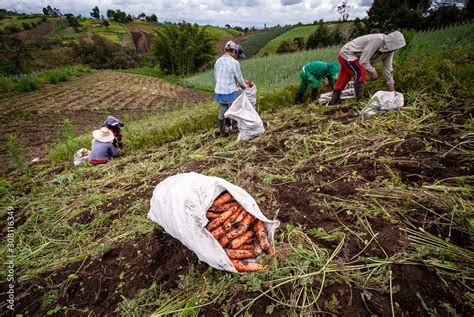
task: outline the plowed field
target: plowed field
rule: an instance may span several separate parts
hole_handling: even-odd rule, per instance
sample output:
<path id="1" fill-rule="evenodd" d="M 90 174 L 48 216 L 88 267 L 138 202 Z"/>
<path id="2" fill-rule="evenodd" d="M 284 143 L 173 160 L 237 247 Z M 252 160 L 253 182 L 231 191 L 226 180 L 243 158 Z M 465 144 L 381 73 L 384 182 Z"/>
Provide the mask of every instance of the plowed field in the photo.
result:
<path id="1" fill-rule="evenodd" d="M 0 101 L 0 127 L 1 143 L 0 157 L 6 157 L 4 142 L 7 134 L 16 134 L 21 145 L 26 147 L 28 158 L 44 157 L 46 148 L 61 138 L 62 132 L 61 126 L 65 118 L 71 119 L 76 133 L 84 133 L 99 127 L 107 115 L 113 115 L 123 120 L 125 115 L 139 115 L 146 112 L 153 113 L 160 109 L 177 105 L 197 102 L 211 97 L 207 94 L 168 83 L 156 78 L 146 76 L 110 71 L 102 71 L 56 85 L 48 85 L 37 91 L 19 95 L 9 99 Z"/>

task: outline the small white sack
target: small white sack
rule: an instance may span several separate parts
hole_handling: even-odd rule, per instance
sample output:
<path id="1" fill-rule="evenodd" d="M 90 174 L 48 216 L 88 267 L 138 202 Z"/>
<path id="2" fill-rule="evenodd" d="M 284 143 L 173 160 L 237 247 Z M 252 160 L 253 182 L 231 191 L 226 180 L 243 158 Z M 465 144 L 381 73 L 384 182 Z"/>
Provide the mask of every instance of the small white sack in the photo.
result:
<path id="1" fill-rule="evenodd" d="M 84 164 L 88 162 L 89 156 L 91 151 L 87 149 L 83 148 L 80 148 L 74 155 L 74 165 L 77 166 L 81 166 L 86 165 Z"/>
<path id="2" fill-rule="evenodd" d="M 403 94 L 398 92 L 382 91 L 377 91 L 372 98 L 373 101 L 360 112 L 361 116 L 368 118 L 372 117 L 378 112 L 385 112 L 403 107 L 404 105 L 404 98 Z"/>
<path id="3" fill-rule="evenodd" d="M 170 176 L 157 185 L 150 202 L 151 207 L 148 214 L 148 218 L 163 227 L 165 231 L 178 240 L 195 253 L 200 260 L 217 269 L 232 272 L 237 272 L 224 250 L 219 243 L 205 227 L 209 221 L 205 214 L 217 196 L 226 189 L 246 211 L 264 222 L 270 241 L 273 241 L 275 229 L 280 225 L 280 221 L 267 219 L 260 210 L 256 202 L 251 195 L 241 188 L 232 184 L 221 178 L 207 176 L 193 172 Z"/>
<path id="4" fill-rule="evenodd" d="M 224 115 L 225 118 L 229 118 L 237 121 L 239 132 L 237 140 L 242 140 L 247 141 L 259 136 L 265 132 L 264 124 L 255 109 L 256 95 L 257 90 L 255 84 L 252 88 L 248 88 L 243 91 L 237 99 L 233 102 L 231 106 Z"/>

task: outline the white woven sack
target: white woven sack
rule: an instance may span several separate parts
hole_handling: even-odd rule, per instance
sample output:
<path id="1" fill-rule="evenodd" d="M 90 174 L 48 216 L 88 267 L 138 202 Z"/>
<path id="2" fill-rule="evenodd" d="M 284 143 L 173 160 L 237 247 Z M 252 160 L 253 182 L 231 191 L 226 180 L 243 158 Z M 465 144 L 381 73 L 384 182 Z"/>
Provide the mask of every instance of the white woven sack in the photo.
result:
<path id="1" fill-rule="evenodd" d="M 192 172 L 168 177 L 157 185 L 150 202 L 149 219 L 163 227 L 165 231 L 178 240 L 195 253 L 200 260 L 217 269 L 232 272 L 238 272 L 219 243 L 205 227 L 209 221 L 205 214 L 217 196 L 227 190 L 246 211 L 264 222 L 270 241 L 273 241 L 275 229 L 281 224 L 278 220 L 270 220 L 263 215 L 253 197 L 242 189 L 221 178 L 208 176 Z"/>
<path id="2" fill-rule="evenodd" d="M 232 104 L 230 108 L 225 112 L 224 117 L 237 121 L 239 131 L 238 140 L 248 141 L 257 137 L 264 133 L 265 130 L 263 122 L 255 109 L 256 95 L 256 87 L 255 85 L 251 88 L 246 88 Z"/>

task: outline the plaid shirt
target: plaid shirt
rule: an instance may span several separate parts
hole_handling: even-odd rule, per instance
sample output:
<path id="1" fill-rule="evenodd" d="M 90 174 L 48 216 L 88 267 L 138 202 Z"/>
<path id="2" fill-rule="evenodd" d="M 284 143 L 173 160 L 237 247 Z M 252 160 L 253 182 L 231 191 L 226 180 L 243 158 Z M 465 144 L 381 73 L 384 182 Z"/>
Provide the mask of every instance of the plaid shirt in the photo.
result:
<path id="1" fill-rule="evenodd" d="M 245 82 L 241 73 L 240 66 L 239 62 L 229 55 L 225 54 L 218 59 L 215 64 L 214 69 L 214 76 L 216 81 L 215 92 L 217 94 L 230 94 L 238 90 L 235 83 L 239 83 L 242 87 L 246 87 Z"/>

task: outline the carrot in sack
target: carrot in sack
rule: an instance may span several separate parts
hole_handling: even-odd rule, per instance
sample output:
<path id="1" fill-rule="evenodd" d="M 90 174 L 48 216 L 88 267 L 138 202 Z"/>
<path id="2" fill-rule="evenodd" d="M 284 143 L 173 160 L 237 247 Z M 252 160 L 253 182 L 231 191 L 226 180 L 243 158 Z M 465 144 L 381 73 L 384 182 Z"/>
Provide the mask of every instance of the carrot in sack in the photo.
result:
<path id="1" fill-rule="evenodd" d="M 234 202 L 230 202 L 232 203 L 228 203 L 221 205 L 217 206 L 211 205 L 211 207 L 207 210 L 209 211 L 219 213 L 221 213 L 226 211 L 230 208 L 235 206 L 239 206 L 238 203 Z"/>
<path id="2" fill-rule="evenodd" d="M 253 248 L 257 257 L 259 255 L 262 253 L 262 249 L 259 242 L 258 241 L 254 241 Z"/>
<path id="3" fill-rule="evenodd" d="M 232 208 L 224 212 L 218 217 L 216 218 L 206 226 L 209 231 L 211 231 L 222 225 L 234 212 L 236 207 L 234 208 Z"/>
<path id="4" fill-rule="evenodd" d="M 211 231 L 211 233 L 215 239 L 220 239 L 226 232 L 223 226 L 219 226 L 219 227 Z"/>
<path id="5" fill-rule="evenodd" d="M 269 267 L 268 266 L 257 263 L 234 260 L 231 259 L 232 262 L 237 271 L 242 272 L 253 272 L 258 271 L 265 270 Z"/>
<path id="6" fill-rule="evenodd" d="M 241 245 L 238 249 L 237 247 L 236 250 L 254 250 L 254 246 L 251 244 L 245 244 Z"/>
<path id="7" fill-rule="evenodd" d="M 214 219 L 220 216 L 220 214 L 218 213 L 211 212 L 207 212 L 206 215 L 207 218 L 210 219 Z"/>
<path id="8" fill-rule="evenodd" d="M 253 237 L 254 233 L 253 231 L 247 231 L 241 236 L 234 239 L 229 243 L 229 247 L 232 249 L 238 248 L 239 247 L 245 243 L 250 240 L 251 237 Z"/>
<path id="9" fill-rule="evenodd" d="M 261 220 L 257 220 L 253 228 L 256 234 L 257 240 L 260 244 L 260 245 L 263 250 L 267 250 L 268 249 L 270 245 L 266 231 L 265 227 L 262 221 Z"/>
<path id="10" fill-rule="evenodd" d="M 227 249 L 225 250 L 230 259 L 244 259 L 255 258 L 255 252 L 251 250 L 239 250 L 231 249 Z"/>
<path id="11" fill-rule="evenodd" d="M 218 206 L 231 201 L 233 198 L 231 194 L 229 193 L 225 193 L 225 194 L 220 196 L 214 200 L 213 205 Z"/>
<path id="12" fill-rule="evenodd" d="M 231 231 L 230 231 L 223 237 L 219 240 L 220 244 L 224 247 L 232 240 L 244 234 L 247 230 L 251 223 L 255 218 L 255 217 L 250 214 L 248 214 L 242 221 L 239 226 L 239 227 Z"/>
<path id="13" fill-rule="evenodd" d="M 236 220 L 239 216 L 244 208 L 240 207 L 224 222 L 224 224 L 223 225 L 225 229 L 225 230 L 229 230 L 232 228 L 232 224 L 236 222 Z"/>
<path id="14" fill-rule="evenodd" d="M 239 222 L 240 222 L 247 216 L 248 212 L 244 209 L 242 207 L 242 211 L 239 215 L 235 220 L 234 222 L 238 223 Z"/>

